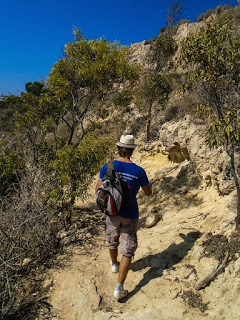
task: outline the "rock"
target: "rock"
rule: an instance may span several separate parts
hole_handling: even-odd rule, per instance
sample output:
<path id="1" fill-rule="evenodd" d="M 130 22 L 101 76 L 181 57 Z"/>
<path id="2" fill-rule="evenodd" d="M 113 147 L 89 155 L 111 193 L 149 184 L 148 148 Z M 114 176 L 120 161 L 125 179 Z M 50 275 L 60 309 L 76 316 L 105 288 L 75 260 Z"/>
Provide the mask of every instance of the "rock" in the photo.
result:
<path id="1" fill-rule="evenodd" d="M 118 314 L 120 313 L 120 310 L 116 309 L 112 311 L 115 313 Z"/>
<path id="2" fill-rule="evenodd" d="M 143 42 L 135 43 L 131 44 L 131 50 L 132 54 L 130 58 L 130 61 L 134 63 L 139 63 L 145 68 L 147 68 L 149 66 L 150 62 L 147 58 L 147 55 L 150 50 L 151 46 L 147 41 L 141 41 Z"/>
<path id="3" fill-rule="evenodd" d="M 51 286 L 53 282 L 51 279 L 46 279 L 43 284 L 43 289 L 47 289 L 46 288 Z"/>
<path id="4" fill-rule="evenodd" d="M 168 160 L 173 163 L 180 163 L 187 159 L 188 161 L 189 159 L 189 155 L 188 151 L 186 147 L 182 148 L 178 142 L 174 142 L 172 148 L 171 146 L 168 150 Z"/>
<path id="5" fill-rule="evenodd" d="M 136 135 L 137 132 L 141 129 L 143 125 L 145 120 L 143 116 L 137 113 L 131 116 L 128 120 L 126 126 L 125 134 L 131 134 Z"/>
<path id="6" fill-rule="evenodd" d="M 64 246 L 66 246 L 76 241 L 77 239 L 76 235 L 74 234 L 69 236 L 68 236 L 62 239 L 61 239 L 60 243 Z"/>
<path id="7" fill-rule="evenodd" d="M 199 190 L 194 190 L 190 192 L 189 191 L 189 196 L 191 196 L 193 198 L 197 197 L 198 193 L 199 195 Z"/>
<path id="8" fill-rule="evenodd" d="M 77 232 L 76 235 L 76 240 L 78 240 L 78 241 L 83 239 L 83 233 L 81 232 Z"/>
<path id="9" fill-rule="evenodd" d="M 25 266 L 32 262 L 32 259 L 28 258 L 25 258 L 22 262 L 22 266 Z"/>
<path id="10" fill-rule="evenodd" d="M 71 242 L 70 238 L 68 237 L 64 238 L 60 241 L 60 242 L 62 246 L 66 246 L 70 244 Z"/>
<path id="11" fill-rule="evenodd" d="M 180 25 L 174 38 L 177 41 L 181 41 L 188 36 L 196 33 L 202 30 L 206 25 L 207 24 L 203 21 L 195 23 L 185 23 Z"/>
<path id="12" fill-rule="evenodd" d="M 239 259 L 235 261 L 234 266 L 234 270 L 236 274 L 240 274 L 240 258 L 237 258 Z"/>
<path id="13" fill-rule="evenodd" d="M 147 228 L 154 227 L 152 226 L 156 225 L 159 219 L 159 218 L 158 214 L 152 214 L 150 215 L 146 218 L 145 225 Z"/>
<path id="14" fill-rule="evenodd" d="M 86 239 L 88 239 L 92 238 L 92 235 L 89 231 L 86 235 Z"/>
<path id="15" fill-rule="evenodd" d="M 67 232 L 65 231 L 59 231 L 56 236 L 58 240 L 59 239 L 62 239 L 66 237 L 67 236 Z"/>
<path id="16" fill-rule="evenodd" d="M 153 207 L 151 210 L 151 214 L 158 214 L 158 213 L 160 209 L 160 207 Z"/>

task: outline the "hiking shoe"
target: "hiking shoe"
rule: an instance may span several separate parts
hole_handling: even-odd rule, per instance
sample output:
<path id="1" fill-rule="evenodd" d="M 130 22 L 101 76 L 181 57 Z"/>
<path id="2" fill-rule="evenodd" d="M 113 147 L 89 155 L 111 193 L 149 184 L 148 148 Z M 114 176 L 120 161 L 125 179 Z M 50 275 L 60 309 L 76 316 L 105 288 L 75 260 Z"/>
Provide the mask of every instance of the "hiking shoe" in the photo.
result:
<path id="1" fill-rule="evenodd" d="M 126 297 L 128 293 L 128 290 L 125 290 L 123 287 L 119 289 L 115 288 L 114 293 L 114 298 L 118 299 L 122 299 Z"/>
<path id="2" fill-rule="evenodd" d="M 113 273 L 117 273 L 119 270 L 119 262 L 116 263 L 118 264 L 113 264 L 111 260 L 110 262 L 111 268 Z"/>

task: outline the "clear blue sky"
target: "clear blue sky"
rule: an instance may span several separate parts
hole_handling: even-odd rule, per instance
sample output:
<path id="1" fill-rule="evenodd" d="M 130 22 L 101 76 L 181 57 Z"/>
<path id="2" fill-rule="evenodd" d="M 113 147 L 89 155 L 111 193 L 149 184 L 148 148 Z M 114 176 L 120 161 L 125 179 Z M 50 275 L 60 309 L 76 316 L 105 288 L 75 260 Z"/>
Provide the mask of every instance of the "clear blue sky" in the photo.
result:
<path id="1" fill-rule="evenodd" d="M 10 93 L 17 94 L 24 90 L 25 82 L 41 81 L 42 77 L 46 78 L 55 62 L 62 57 L 64 44 L 73 40 L 72 26 L 77 26 L 88 39 L 104 37 L 110 41 L 118 40 L 125 45 L 153 38 L 159 33 L 159 29 L 166 25 L 165 19 L 167 10 L 172 1 L 160 0 L 70 0 L 66 1 L 58 0 L 44 0 L 40 1 L 28 0 L 0 0 L 0 93 L 6 94 Z M 220 4 L 237 5 L 237 0 L 222 1 L 218 0 L 182 0 L 183 10 L 182 18 L 196 21 L 197 17 L 208 9 L 213 9 Z"/>

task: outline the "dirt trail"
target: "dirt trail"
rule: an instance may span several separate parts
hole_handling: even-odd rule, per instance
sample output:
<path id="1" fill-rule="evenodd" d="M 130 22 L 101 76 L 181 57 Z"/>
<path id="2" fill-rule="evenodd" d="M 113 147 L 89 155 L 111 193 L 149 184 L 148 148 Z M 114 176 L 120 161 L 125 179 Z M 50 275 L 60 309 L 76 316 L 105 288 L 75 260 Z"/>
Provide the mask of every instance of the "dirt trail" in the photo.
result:
<path id="1" fill-rule="evenodd" d="M 165 320 L 196 319 L 232 319 L 240 319 L 239 282 L 235 281 L 239 286 L 227 289 L 226 281 L 222 274 L 208 287 L 199 293 L 194 290 L 195 284 L 219 264 L 214 258 L 200 258 L 203 251 L 201 244 L 206 234 L 211 231 L 218 232 L 218 225 L 229 225 L 231 218 L 227 208 L 232 200 L 231 196 L 219 197 L 217 192 L 212 186 L 206 190 L 203 185 L 199 185 L 183 194 L 175 190 L 174 196 L 164 197 L 162 190 L 164 186 L 159 182 L 154 185 L 155 195 L 147 199 L 140 191 L 139 196 L 140 217 L 138 234 L 139 246 L 127 278 L 125 286 L 130 292 L 129 296 L 120 302 L 113 299 L 113 290 L 118 277 L 110 271 L 108 250 L 105 242 L 104 225 L 99 225 L 100 233 L 82 247 L 75 246 L 68 249 L 68 253 L 57 258 L 63 262 L 64 267 L 50 271 L 48 282 L 52 282 L 49 301 L 52 306 L 52 318 L 64 320 L 115 319 L 131 320 L 136 319 L 161 319 Z M 170 181 L 177 176 L 182 165 L 178 165 L 169 163 L 166 156 L 159 154 L 152 156 L 146 152 L 136 154 L 134 161 L 145 168 L 150 179 L 155 179 L 163 176 Z M 163 218 L 152 228 L 146 228 L 144 223 L 146 216 L 152 208 L 158 206 Z M 94 203 L 93 196 L 89 198 L 89 205 Z M 225 288 L 225 293 L 221 291 Z"/>

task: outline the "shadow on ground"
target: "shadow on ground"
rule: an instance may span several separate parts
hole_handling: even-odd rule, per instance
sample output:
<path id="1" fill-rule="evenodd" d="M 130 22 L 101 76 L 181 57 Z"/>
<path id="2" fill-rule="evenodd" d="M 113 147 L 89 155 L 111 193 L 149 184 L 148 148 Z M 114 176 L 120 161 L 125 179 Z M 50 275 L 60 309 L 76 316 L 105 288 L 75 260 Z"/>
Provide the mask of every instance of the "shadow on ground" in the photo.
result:
<path id="1" fill-rule="evenodd" d="M 120 303 L 124 303 L 130 299 L 136 294 L 146 285 L 153 279 L 157 278 L 162 276 L 164 270 L 172 267 L 178 263 L 186 256 L 188 252 L 193 246 L 196 240 L 201 236 L 201 232 L 191 232 L 186 235 L 180 233 L 179 235 L 183 240 L 183 242 L 176 244 L 174 243 L 167 248 L 167 249 L 160 253 L 152 255 L 149 255 L 137 261 L 133 262 L 131 267 L 133 272 L 135 272 L 146 268 L 150 268 L 143 276 L 143 278 L 135 288 L 129 293 L 127 297 L 119 301 Z"/>

